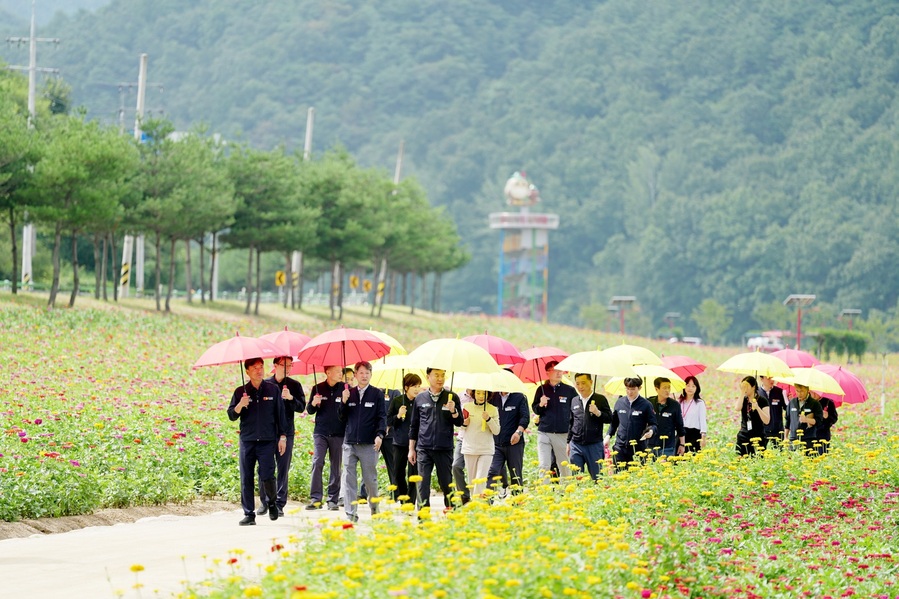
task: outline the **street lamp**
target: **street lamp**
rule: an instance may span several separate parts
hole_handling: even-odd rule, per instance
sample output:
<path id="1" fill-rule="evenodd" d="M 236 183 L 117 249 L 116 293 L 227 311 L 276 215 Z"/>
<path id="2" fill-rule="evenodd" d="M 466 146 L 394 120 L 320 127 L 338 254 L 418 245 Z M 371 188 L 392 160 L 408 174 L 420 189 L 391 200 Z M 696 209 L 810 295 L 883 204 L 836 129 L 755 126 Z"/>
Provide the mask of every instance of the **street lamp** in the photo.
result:
<path id="1" fill-rule="evenodd" d="M 671 332 L 673 333 L 674 325 L 674 321 L 681 318 L 682 314 L 678 312 L 668 312 L 663 316 Z"/>
<path id="2" fill-rule="evenodd" d="M 618 309 L 619 317 L 620 334 L 624 335 L 625 330 L 624 315 L 626 309 L 634 304 L 636 300 L 636 296 L 613 296 L 610 301 L 610 305 L 614 306 Z"/>
<path id="3" fill-rule="evenodd" d="M 784 300 L 783 304 L 786 306 L 797 306 L 797 319 L 796 342 L 796 349 L 801 350 L 801 329 L 802 307 L 810 305 L 816 299 L 816 295 L 812 294 L 791 294 Z"/>
<path id="4" fill-rule="evenodd" d="M 848 330 L 852 331 L 853 327 L 853 317 L 861 315 L 861 309 L 851 309 L 847 308 L 842 310 L 840 314 L 841 318 L 848 316 L 849 320 L 848 325 Z"/>
<path id="5" fill-rule="evenodd" d="M 612 324 L 614 319 L 619 312 L 618 306 L 612 305 L 607 306 L 607 311 L 610 313 L 610 317 L 608 321 L 608 332 L 612 334 Z"/>

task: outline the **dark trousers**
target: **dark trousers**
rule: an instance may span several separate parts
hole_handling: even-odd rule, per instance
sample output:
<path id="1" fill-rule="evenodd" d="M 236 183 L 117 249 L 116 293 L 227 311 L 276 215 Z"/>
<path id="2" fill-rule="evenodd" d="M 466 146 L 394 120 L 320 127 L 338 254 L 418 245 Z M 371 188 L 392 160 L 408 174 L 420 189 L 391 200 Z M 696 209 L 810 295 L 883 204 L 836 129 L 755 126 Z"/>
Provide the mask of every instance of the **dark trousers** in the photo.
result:
<path id="1" fill-rule="evenodd" d="M 294 442 L 294 436 L 288 436 L 286 442 L 286 449 L 283 455 L 278 454 L 275 450 L 275 458 L 277 474 L 276 489 L 277 487 L 277 497 L 275 503 L 281 510 L 285 507 L 288 496 L 288 475 L 292 460 L 292 453 Z M 261 506 L 266 507 L 269 500 L 266 495 L 261 476 L 260 475 L 258 489 Z"/>
<path id="2" fill-rule="evenodd" d="M 694 428 L 688 428 L 684 427 L 685 446 L 685 452 L 697 452 L 701 451 L 701 430 Z"/>
<path id="3" fill-rule="evenodd" d="M 569 442 L 570 452 L 569 460 L 571 464 L 577 466 L 580 471 L 587 469 L 592 479 L 595 481 L 602 472 L 600 461 L 604 460 L 604 447 L 602 441 L 586 444 L 581 444 L 573 440 Z"/>
<path id="4" fill-rule="evenodd" d="M 385 438 L 382 441 L 381 449 L 380 451 L 383 457 L 385 465 L 388 475 L 389 483 L 395 486 L 395 452 L 392 438 Z"/>
<path id="5" fill-rule="evenodd" d="M 430 506 L 431 477 L 432 471 L 436 469 L 438 483 L 444 496 L 444 503 L 446 507 L 451 507 L 451 493 L 453 450 L 417 449 L 416 455 L 418 474 L 423 479 L 419 484 L 419 507 Z"/>
<path id="6" fill-rule="evenodd" d="M 523 486 L 524 482 L 523 475 L 523 461 L 524 455 L 525 443 L 523 440 L 514 445 L 496 446 L 495 449 L 492 463 L 488 472 L 488 487 L 493 488 L 497 481 L 494 479 L 498 476 L 503 476 L 505 468 L 508 467 L 512 484 Z"/>
<path id="7" fill-rule="evenodd" d="M 340 494 L 343 437 L 319 435 L 313 435 L 314 441 L 314 450 L 311 477 L 311 487 L 310 494 L 311 502 L 322 502 L 323 494 L 322 477 L 326 452 L 329 458 L 330 469 L 327 499 L 329 503 L 337 504 Z"/>
<path id="8" fill-rule="evenodd" d="M 738 433 L 735 449 L 739 455 L 754 455 L 756 452 L 756 445 L 762 448 L 767 448 L 767 437 L 763 435 L 754 435 L 749 431 L 741 429 Z"/>
<path id="9" fill-rule="evenodd" d="M 417 469 L 408 460 L 409 445 L 391 445 L 393 452 L 393 472 L 392 477 L 393 483 L 396 487 L 393 496 L 394 501 L 399 501 L 399 497 L 406 496 L 410 499 L 404 500 L 414 502 L 417 497 L 417 488 L 416 483 L 409 482 L 408 478 L 417 473 Z"/>
<path id="10" fill-rule="evenodd" d="M 249 441 L 239 440 L 239 468 L 241 487 L 241 502 L 245 516 L 255 515 L 255 493 L 254 474 L 258 465 L 260 483 L 265 480 L 274 479 L 275 473 L 275 455 L 278 442 L 274 440 L 264 441 Z"/>
<path id="11" fill-rule="evenodd" d="M 465 461 L 461 451 L 462 445 L 462 439 L 458 439 L 454 448 L 452 468 L 453 480 L 455 486 L 455 490 L 462 493 L 463 502 L 467 503 L 470 499 L 470 495 L 466 480 Z"/>

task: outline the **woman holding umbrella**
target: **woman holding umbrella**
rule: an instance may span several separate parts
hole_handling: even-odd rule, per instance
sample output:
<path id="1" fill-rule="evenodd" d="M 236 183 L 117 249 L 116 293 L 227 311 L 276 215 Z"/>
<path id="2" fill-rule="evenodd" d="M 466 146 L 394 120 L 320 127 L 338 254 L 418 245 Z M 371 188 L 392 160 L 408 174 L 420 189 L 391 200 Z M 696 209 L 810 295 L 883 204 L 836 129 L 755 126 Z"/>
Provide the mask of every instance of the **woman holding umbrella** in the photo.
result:
<path id="1" fill-rule="evenodd" d="M 471 496 L 481 495 L 486 487 L 487 476 L 495 453 L 494 436 L 500 433 L 499 414 L 497 407 L 488 402 L 489 393 L 484 390 L 474 390 L 473 395 L 473 401 L 469 402 L 463 409 L 463 425 L 466 429 L 461 449 L 469 475 L 471 487 L 470 492 Z"/>
<path id="2" fill-rule="evenodd" d="M 747 376 L 742 379 L 740 386 L 743 397 L 738 403 L 741 421 L 741 428 L 737 435 L 736 450 L 739 455 L 754 455 L 757 445 L 763 448 L 767 446 L 767 438 L 765 432 L 765 427 L 771 419 L 767 400 L 758 394 L 758 383 L 754 376 Z"/>
<path id="3" fill-rule="evenodd" d="M 394 469 L 393 476 L 395 488 L 394 500 L 407 502 L 413 501 L 417 494 L 415 483 L 410 483 L 408 479 L 418 471 L 408 460 L 409 446 L 409 419 L 412 403 L 421 390 L 422 381 L 420 375 L 409 373 L 403 377 L 403 392 L 392 399 L 387 412 L 387 424 L 392 432 L 392 449 L 394 453 Z"/>

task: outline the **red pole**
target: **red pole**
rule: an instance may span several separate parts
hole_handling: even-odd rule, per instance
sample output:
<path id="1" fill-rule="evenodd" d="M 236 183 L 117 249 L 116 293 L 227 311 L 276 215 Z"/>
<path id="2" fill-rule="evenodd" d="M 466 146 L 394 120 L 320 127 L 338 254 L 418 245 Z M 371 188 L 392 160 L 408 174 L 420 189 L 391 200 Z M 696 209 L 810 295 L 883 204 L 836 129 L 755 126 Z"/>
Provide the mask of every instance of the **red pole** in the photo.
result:
<path id="1" fill-rule="evenodd" d="M 850 331 L 853 329 L 853 317 L 850 315 L 849 321 L 848 328 Z"/>
<path id="2" fill-rule="evenodd" d="M 799 350 L 801 349 L 800 344 L 801 346 L 801 325 L 802 315 L 801 306 L 799 306 L 797 313 L 797 332 L 796 349 Z"/>

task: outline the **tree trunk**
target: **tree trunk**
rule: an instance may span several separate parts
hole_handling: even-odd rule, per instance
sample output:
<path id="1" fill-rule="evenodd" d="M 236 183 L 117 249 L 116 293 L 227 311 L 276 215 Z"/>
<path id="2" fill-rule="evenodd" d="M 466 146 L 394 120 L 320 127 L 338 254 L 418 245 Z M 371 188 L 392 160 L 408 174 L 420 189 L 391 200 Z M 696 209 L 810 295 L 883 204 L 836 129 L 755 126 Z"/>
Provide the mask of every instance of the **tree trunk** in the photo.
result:
<path id="1" fill-rule="evenodd" d="M 407 295 L 408 277 L 408 273 L 404 273 L 400 276 L 402 276 L 401 301 L 401 305 L 407 305 Z"/>
<path id="2" fill-rule="evenodd" d="M 18 255 L 16 229 L 15 211 L 13 206 L 9 206 L 9 218 L 11 238 L 12 258 L 12 294 L 16 295 L 18 291 L 18 280 L 19 276 L 18 267 Z"/>
<path id="3" fill-rule="evenodd" d="M 113 298 L 116 303 L 118 299 L 119 279 L 115 278 L 119 272 L 116 266 L 116 251 L 115 236 L 114 232 L 109 234 L 111 253 L 111 261 L 112 259 L 111 269 L 113 280 Z"/>
<path id="4" fill-rule="evenodd" d="M 248 266 L 246 282 L 246 299 L 245 314 L 249 316 L 252 299 L 252 276 L 253 256 L 254 248 L 251 244 L 248 251 Z"/>
<path id="5" fill-rule="evenodd" d="M 201 304 L 205 305 L 206 301 L 205 292 L 204 279 L 205 253 L 205 241 L 202 235 L 198 241 L 199 251 L 199 289 L 201 296 Z"/>
<path id="6" fill-rule="evenodd" d="M 192 271 L 191 250 L 190 245 L 191 241 L 188 237 L 185 241 L 187 252 L 185 266 L 186 270 L 185 274 L 186 284 L 185 286 L 187 294 L 187 303 L 191 304 L 192 302 L 193 291 L 192 284 Z"/>
<path id="7" fill-rule="evenodd" d="M 154 292 L 156 307 L 157 311 L 161 311 L 160 297 L 161 275 L 161 242 L 160 233 L 157 231 L 155 239 L 156 260 L 155 267 L 155 287 Z"/>
<path id="8" fill-rule="evenodd" d="M 73 307 L 78 293 L 80 280 L 79 275 L 79 267 L 77 251 L 77 232 L 73 231 L 72 236 L 72 251 L 73 255 L 72 259 L 73 271 L 73 287 L 68 306 Z"/>
<path id="9" fill-rule="evenodd" d="M 297 309 L 302 311 L 302 304 L 304 288 L 303 273 L 305 256 L 303 252 L 301 252 L 300 255 L 298 277 L 297 300 Z"/>
<path id="10" fill-rule="evenodd" d="M 94 271 L 95 275 L 95 288 L 94 293 L 95 299 L 99 300 L 100 296 L 101 278 L 102 272 L 102 263 L 100 257 L 100 247 L 101 243 L 99 234 L 95 234 L 93 237 L 93 243 L 94 261 L 95 267 Z"/>
<path id="11" fill-rule="evenodd" d="M 283 306 L 286 310 L 287 306 L 293 304 L 293 300 L 292 296 L 293 292 L 292 274 L 291 253 L 291 252 L 285 252 L 285 259 L 286 267 L 285 271 L 286 275 L 285 280 L 283 302 Z"/>
<path id="12" fill-rule="evenodd" d="M 48 308 L 55 308 L 55 303 L 59 288 L 60 268 L 60 258 L 59 256 L 61 240 L 61 231 L 62 227 L 61 223 L 57 223 L 55 228 L 54 237 L 54 243 L 52 257 L 52 263 L 53 271 L 50 294 L 48 301 Z"/>
<path id="13" fill-rule="evenodd" d="M 335 320 L 336 299 L 338 282 L 339 261 L 335 260 L 332 263 L 331 279 L 330 283 L 329 302 L 330 314 L 331 320 Z"/>
<path id="14" fill-rule="evenodd" d="M 101 280 L 102 298 L 104 301 L 108 301 L 107 285 L 108 276 L 108 272 L 107 268 L 108 264 L 108 243 L 109 235 L 108 233 L 103 236 L 102 242 L 101 275 Z"/>
<path id="15" fill-rule="evenodd" d="M 435 284 L 435 296 L 436 300 L 435 309 L 436 313 L 441 311 L 442 289 L 442 272 L 441 274 L 436 275 Z"/>
<path id="16" fill-rule="evenodd" d="M 170 313 L 170 303 L 174 286 L 175 268 L 176 239 L 172 238 L 170 242 L 170 256 L 169 273 L 165 304 L 165 312 Z"/>
<path id="17" fill-rule="evenodd" d="M 212 240 L 212 246 L 210 254 L 210 268 L 209 299 L 211 303 L 215 300 L 214 293 L 214 277 L 216 258 L 217 233 L 213 233 Z"/>
<path id="18" fill-rule="evenodd" d="M 255 300 L 254 315 L 259 316 L 259 308 L 261 293 L 261 250 L 257 250 L 256 255 L 256 280 L 255 291 L 256 295 Z"/>
<path id="19" fill-rule="evenodd" d="M 431 303 L 431 312 L 437 312 L 437 298 L 438 282 L 439 278 L 437 274 L 434 272 L 432 284 Z"/>
<path id="20" fill-rule="evenodd" d="M 421 295 L 422 309 L 426 309 L 427 303 L 427 295 L 426 278 L 426 274 L 422 272 L 421 277 Z"/>
<path id="21" fill-rule="evenodd" d="M 338 262 L 339 277 L 338 278 L 338 289 L 337 300 L 339 312 L 338 315 L 338 320 L 342 320 L 343 313 L 343 309 L 342 302 L 344 290 L 344 274 L 342 262 Z"/>
<path id="22" fill-rule="evenodd" d="M 415 287 L 414 274 L 408 273 L 403 276 L 407 278 L 411 276 L 411 281 L 409 282 L 410 298 L 410 314 L 415 315 Z M 406 287 L 406 282 L 404 277 L 404 292 Z"/>

